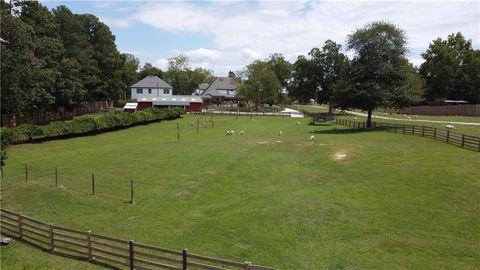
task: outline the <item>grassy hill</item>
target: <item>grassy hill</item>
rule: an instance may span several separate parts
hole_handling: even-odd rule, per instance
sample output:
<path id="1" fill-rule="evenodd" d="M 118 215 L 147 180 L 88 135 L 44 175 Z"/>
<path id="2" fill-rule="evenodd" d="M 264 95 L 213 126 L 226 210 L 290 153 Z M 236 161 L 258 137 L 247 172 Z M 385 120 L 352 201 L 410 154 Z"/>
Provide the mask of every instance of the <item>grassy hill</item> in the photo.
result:
<path id="1" fill-rule="evenodd" d="M 43 221 L 154 245 L 180 249 L 188 247 L 189 251 L 206 255 L 288 269 L 475 269 L 479 264 L 480 235 L 477 228 L 480 223 L 480 164 L 479 153 L 463 149 L 431 139 L 376 131 L 349 131 L 339 125 L 309 126 L 306 118 L 297 126 L 298 119 L 275 117 L 244 117 L 215 116 L 213 129 L 206 115 L 200 119 L 204 124 L 197 135 L 192 123 L 199 116 L 188 115 L 178 120 L 158 123 L 94 136 L 32 144 L 17 145 L 9 149 L 2 186 L 2 207 Z M 13 246 L 1 247 L 2 269 L 82 269 L 98 267 L 67 258 L 57 257 L 17 242 Z M 135 180 L 137 205 L 128 204 L 130 179 Z M 91 173 L 95 173 L 97 183 L 96 196 L 90 196 Z M 29 165 L 29 183 L 24 183 L 24 162 Z M 53 187 L 55 166 L 59 173 L 59 188 Z M 179 143 L 175 129 L 178 121 L 181 130 Z M 225 136 L 226 130 L 236 130 L 236 136 Z M 315 141 L 307 141 L 313 133 Z M 244 129 L 245 135 L 237 134 Z"/>

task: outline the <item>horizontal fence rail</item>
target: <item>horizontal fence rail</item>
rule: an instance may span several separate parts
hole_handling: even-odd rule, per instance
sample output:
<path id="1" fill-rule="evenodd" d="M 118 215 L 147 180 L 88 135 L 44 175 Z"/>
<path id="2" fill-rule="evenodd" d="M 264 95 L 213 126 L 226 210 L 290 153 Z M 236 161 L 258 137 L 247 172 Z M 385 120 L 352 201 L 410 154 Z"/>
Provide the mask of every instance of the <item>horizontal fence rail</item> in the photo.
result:
<path id="1" fill-rule="evenodd" d="M 372 127 L 390 132 L 405 134 L 410 135 L 414 135 L 431 138 L 464 148 L 476 151 L 480 151 L 480 137 L 472 136 L 458 133 L 448 129 L 443 129 L 427 126 L 409 125 L 389 123 L 379 122 L 372 121 Z M 337 119 L 335 120 L 336 124 L 347 126 L 356 129 L 366 129 L 366 122 L 353 121 L 348 119 Z"/>
<path id="2" fill-rule="evenodd" d="M 225 115 L 254 116 L 276 116 L 291 117 L 291 112 L 254 112 L 224 111 L 204 111 L 200 112 L 192 111 L 191 112 L 187 112 L 187 114 L 191 114 L 210 115 Z"/>
<path id="3" fill-rule="evenodd" d="M 108 265 L 122 269 L 137 269 L 141 270 L 158 269 L 184 270 L 189 269 L 222 270 L 232 269 L 257 270 L 276 270 L 278 269 L 253 264 L 249 262 L 237 262 L 190 253 L 185 249 L 181 251 L 138 243 L 131 240 L 125 240 L 93 233 L 89 231 L 82 231 L 47 223 L 4 209 L 0 209 L 0 225 L 1 233 L 30 243 L 42 249 L 47 250 L 54 254 L 63 254 Z"/>

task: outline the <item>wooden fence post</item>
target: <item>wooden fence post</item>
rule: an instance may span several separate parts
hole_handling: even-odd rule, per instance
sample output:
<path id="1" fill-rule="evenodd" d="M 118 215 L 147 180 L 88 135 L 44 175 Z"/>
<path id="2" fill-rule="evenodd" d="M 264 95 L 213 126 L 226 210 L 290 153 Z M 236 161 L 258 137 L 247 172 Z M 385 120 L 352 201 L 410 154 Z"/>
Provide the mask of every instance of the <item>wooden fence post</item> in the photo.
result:
<path id="1" fill-rule="evenodd" d="M 450 130 L 447 130 L 446 142 L 448 143 L 449 142 L 449 138 Z"/>
<path id="2" fill-rule="evenodd" d="M 133 204 L 135 203 L 134 198 L 134 183 L 132 179 L 131 182 L 131 186 L 130 184 L 131 190 L 131 198 L 130 203 Z"/>
<path id="3" fill-rule="evenodd" d="M 22 226 L 23 214 L 21 213 L 19 213 L 18 218 L 18 228 L 19 238 L 22 239 L 23 237 L 23 231 Z"/>
<path id="4" fill-rule="evenodd" d="M 91 230 L 88 230 L 87 233 L 87 251 L 89 259 L 89 260 L 93 260 L 92 251 L 91 234 Z"/>
<path id="5" fill-rule="evenodd" d="M 176 125 L 177 133 L 177 141 L 181 140 L 180 139 L 179 124 L 177 121 L 177 127 Z"/>
<path id="6" fill-rule="evenodd" d="M 58 178 L 57 167 L 55 167 L 55 187 L 59 186 L 58 185 Z"/>
<path id="7" fill-rule="evenodd" d="M 422 126 L 422 137 L 424 137 L 425 133 L 425 126 Z"/>
<path id="8" fill-rule="evenodd" d="M 395 124 L 394 128 L 394 132 L 397 133 L 397 124 Z"/>
<path id="9" fill-rule="evenodd" d="M 188 264 L 187 259 L 187 255 L 188 257 L 187 252 L 188 252 L 187 249 L 183 249 L 182 254 L 182 270 L 187 270 Z"/>
<path id="10" fill-rule="evenodd" d="M 53 253 L 55 252 L 55 248 L 54 235 L 54 228 L 53 224 L 50 224 L 50 252 Z"/>
<path id="11" fill-rule="evenodd" d="M 245 263 L 244 261 L 244 270 L 251 270 L 251 262 L 246 261 Z"/>
<path id="12" fill-rule="evenodd" d="M 197 136 L 199 133 L 199 121 L 197 118 L 197 127 L 196 125 Z"/>
<path id="13" fill-rule="evenodd" d="M 415 135 L 415 125 L 412 125 L 412 135 Z"/>
<path id="14" fill-rule="evenodd" d="M 212 128 L 214 128 L 214 121 L 212 121 Z"/>
<path id="15" fill-rule="evenodd" d="M 26 162 L 25 164 L 25 183 L 29 182 L 28 181 L 28 166 Z"/>
<path id="16" fill-rule="evenodd" d="M 91 177 L 92 183 L 92 195 L 95 195 L 95 180 L 93 172 Z"/>
<path id="17" fill-rule="evenodd" d="M 462 139 L 461 144 L 462 148 L 464 148 L 465 136 L 466 135 L 462 134 Z"/>
<path id="18" fill-rule="evenodd" d="M 403 134 L 405 134 L 405 129 L 406 125 L 402 125 L 403 129 Z"/>
<path id="19" fill-rule="evenodd" d="M 130 270 L 134 270 L 134 242 L 135 241 L 131 240 L 129 242 L 129 262 Z"/>
<path id="20" fill-rule="evenodd" d="M 436 133 L 437 129 L 438 128 L 434 128 L 434 131 L 433 138 L 436 139 L 436 135 L 437 131 Z"/>

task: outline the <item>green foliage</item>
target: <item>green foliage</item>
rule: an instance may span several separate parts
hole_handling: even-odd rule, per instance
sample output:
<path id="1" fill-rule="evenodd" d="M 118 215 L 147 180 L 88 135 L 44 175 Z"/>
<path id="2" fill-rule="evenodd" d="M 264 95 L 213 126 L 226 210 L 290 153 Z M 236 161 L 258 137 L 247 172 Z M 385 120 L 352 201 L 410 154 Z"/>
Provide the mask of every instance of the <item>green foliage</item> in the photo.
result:
<path id="1" fill-rule="evenodd" d="M 282 86 L 268 62 L 258 60 L 247 66 L 244 72 L 248 79 L 243 80 L 238 90 L 237 97 L 246 101 L 252 104 L 256 111 L 264 102 L 270 105 L 277 104 L 281 96 L 281 92 Z"/>
<path id="2" fill-rule="evenodd" d="M 214 77 L 211 71 L 201 68 L 197 68 L 192 70 L 188 62 L 188 58 L 184 55 L 180 55 L 169 59 L 169 66 L 167 72 L 165 72 L 165 78 L 168 83 L 173 87 L 173 93 L 181 95 L 190 95 L 197 89 L 199 84 L 205 82 L 210 84 L 214 81 Z"/>
<path id="3" fill-rule="evenodd" d="M 389 23 L 379 22 L 375 22 L 367 25 L 363 28 L 359 29 L 349 36 L 347 42 L 348 48 L 354 52 L 349 75 L 349 83 L 346 87 L 348 93 L 345 97 L 350 107 L 362 109 L 368 112 L 367 126 L 371 125 L 371 117 L 372 111 L 380 106 L 394 108 L 398 108 L 403 107 L 418 101 L 418 98 L 423 90 L 420 86 L 418 76 L 408 62 L 406 58 L 406 39 L 404 31 Z"/>
<path id="4" fill-rule="evenodd" d="M 272 71 L 274 72 L 276 77 L 283 87 L 287 87 L 289 81 L 291 77 L 292 69 L 292 64 L 287 61 L 282 54 L 275 53 L 271 55 L 270 56 L 266 61 L 271 67 Z"/>
<path id="5" fill-rule="evenodd" d="M 421 56 L 426 60 L 420 67 L 420 73 L 426 81 L 426 88 L 425 97 L 430 104 L 438 100 L 448 99 L 461 100 L 465 100 L 474 104 L 480 103 L 480 50 L 473 50 L 471 40 L 466 40 L 462 33 L 450 34 L 446 40 L 439 38 L 435 40 L 429 45 L 429 49 Z"/>
<path id="6" fill-rule="evenodd" d="M 15 128 L 15 132 L 19 135 L 22 135 L 29 139 L 30 139 L 44 135 L 43 129 L 40 126 L 31 124 L 21 124 Z"/>
<path id="7" fill-rule="evenodd" d="M 7 157 L 6 149 L 16 142 L 18 136 L 15 130 L 7 128 L 2 127 L 0 130 L 1 151 L 0 156 L 0 165 L 4 167 L 4 160 L 8 158 Z"/>

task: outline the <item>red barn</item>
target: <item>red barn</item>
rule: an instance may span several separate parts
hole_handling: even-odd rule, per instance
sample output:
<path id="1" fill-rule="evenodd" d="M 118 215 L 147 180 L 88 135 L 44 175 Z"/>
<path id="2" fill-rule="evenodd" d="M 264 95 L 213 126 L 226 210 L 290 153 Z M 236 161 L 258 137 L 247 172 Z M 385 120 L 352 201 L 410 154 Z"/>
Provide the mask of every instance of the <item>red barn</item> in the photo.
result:
<path id="1" fill-rule="evenodd" d="M 198 96 L 180 95 L 171 95 L 173 96 L 147 97 L 142 97 L 137 100 L 137 105 L 135 109 L 136 110 L 140 111 L 150 107 L 164 108 L 181 107 L 185 109 L 185 111 L 190 112 L 194 111 L 197 112 L 201 112 L 203 108 L 203 102 L 202 98 Z M 128 110 L 131 111 L 131 106 L 128 108 L 124 107 L 124 110 L 130 109 Z"/>

